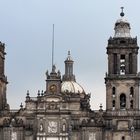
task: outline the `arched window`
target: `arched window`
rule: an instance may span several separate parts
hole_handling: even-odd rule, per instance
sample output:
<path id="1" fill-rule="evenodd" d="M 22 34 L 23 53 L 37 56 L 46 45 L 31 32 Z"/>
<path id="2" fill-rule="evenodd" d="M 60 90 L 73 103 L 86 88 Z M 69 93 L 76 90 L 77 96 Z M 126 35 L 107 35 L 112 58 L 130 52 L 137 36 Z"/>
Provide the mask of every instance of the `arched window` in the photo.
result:
<path id="1" fill-rule="evenodd" d="M 130 89 L 130 97 L 133 97 L 134 95 L 134 88 L 132 86 Z"/>
<path id="2" fill-rule="evenodd" d="M 116 88 L 114 86 L 112 89 L 112 94 L 114 98 L 116 93 Z"/>
<path id="3" fill-rule="evenodd" d="M 66 130 L 66 124 L 64 122 L 62 126 L 62 131 L 65 132 Z"/>
<path id="4" fill-rule="evenodd" d="M 125 109 L 126 107 L 126 95 L 125 94 L 121 94 L 120 97 L 120 109 Z"/>
<path id="5" fill-rule="evenodd" d="M 125 140 L 125 138 L 126 137 L 122 136 L 121 140 Z"/>
<path id="6" fill-rule="evenodd" d="M 44 124 L 40 123 L 39 130 L 41 133 L 43 130 L 43 125 Z"/>

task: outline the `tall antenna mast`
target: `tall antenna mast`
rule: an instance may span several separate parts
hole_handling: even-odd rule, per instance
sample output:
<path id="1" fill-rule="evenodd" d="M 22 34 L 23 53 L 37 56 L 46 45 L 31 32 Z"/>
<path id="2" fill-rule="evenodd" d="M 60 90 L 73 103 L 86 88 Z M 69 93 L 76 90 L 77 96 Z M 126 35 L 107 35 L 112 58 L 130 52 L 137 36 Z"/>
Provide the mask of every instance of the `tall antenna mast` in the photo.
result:
<path id="1" fill-rule="evenodd" d="M 53 23 L 53 27 L 52 38 L 52 67 L 53 69 L 54 61 L 54 25 Z"/>

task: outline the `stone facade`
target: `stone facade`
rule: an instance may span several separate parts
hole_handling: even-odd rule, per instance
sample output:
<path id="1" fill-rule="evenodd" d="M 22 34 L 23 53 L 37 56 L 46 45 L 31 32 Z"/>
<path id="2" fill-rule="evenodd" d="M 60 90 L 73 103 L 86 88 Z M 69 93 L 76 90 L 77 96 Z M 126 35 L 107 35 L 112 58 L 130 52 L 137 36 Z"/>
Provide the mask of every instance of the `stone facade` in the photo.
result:
<path id="1" fill-rule="evenodd" d="M 10 110 L 6 97 L 6 91 L 7 79 L 4 72 L 5 47 L 4 43 L 0 43 L 0 140 L 140 140 L 140 121 L 139 98 L 139 87 L 140 75 L 137 71 L 137 59 L 138 51 L 137 38 L 132 38 L 130 32 L 130 23 L 123 19 L 124 14 L 122 11 L 121 18 L 115 23 L 115 35 L 108 40 L 107 52 L 108 58 L 108 73 L 106 73 L 105 81 L 106 87 L 106 110 L 103 110 L 101 104 L 99 110 L 91 110 L 89 102 L 90 100 L 90 94 L 87 94 L 81 86 L 76 81 L 75 75 L 73 73 L 73 61 L 69 52 L 65 62 L 65 73 L 62 77 L 60 71 L 56 71 L 56 67 L 53 65 L 50 73 L 46 71 L 46 87 L 45 91 L 38 91 L 38 97 L 31 97 L 29 91 L 27 91 L 26 102 L 25 108 L 21 105 L 19 110 Z"/>

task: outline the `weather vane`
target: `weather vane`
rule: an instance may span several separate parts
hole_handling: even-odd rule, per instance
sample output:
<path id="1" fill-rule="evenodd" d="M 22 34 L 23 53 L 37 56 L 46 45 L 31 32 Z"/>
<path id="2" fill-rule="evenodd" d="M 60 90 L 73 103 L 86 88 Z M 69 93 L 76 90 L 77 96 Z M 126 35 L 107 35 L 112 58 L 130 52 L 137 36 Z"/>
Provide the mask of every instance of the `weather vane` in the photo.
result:
<path id="1" fill-rule="evenodd" d="M 123 13 L 124 7 L 121 7 L 121 11 L 122 10 L 120 14 L 121 17 L 125 16 L 124 15 L 124 11 Z"/>

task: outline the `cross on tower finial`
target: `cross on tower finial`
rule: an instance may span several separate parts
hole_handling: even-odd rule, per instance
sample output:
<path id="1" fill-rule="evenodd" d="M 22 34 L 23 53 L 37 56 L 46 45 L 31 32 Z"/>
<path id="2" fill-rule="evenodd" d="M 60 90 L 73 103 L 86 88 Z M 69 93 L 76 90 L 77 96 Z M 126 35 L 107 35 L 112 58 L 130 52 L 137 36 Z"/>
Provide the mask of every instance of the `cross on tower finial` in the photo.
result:
<path id="1" fill-rule="evenodd" d="M 121 7 L 121 11 L 122 10 L 120 14 L 121 18 L 122 17 L 125 15 L 123 11 L 124 9 L 124 7 Z"/>

